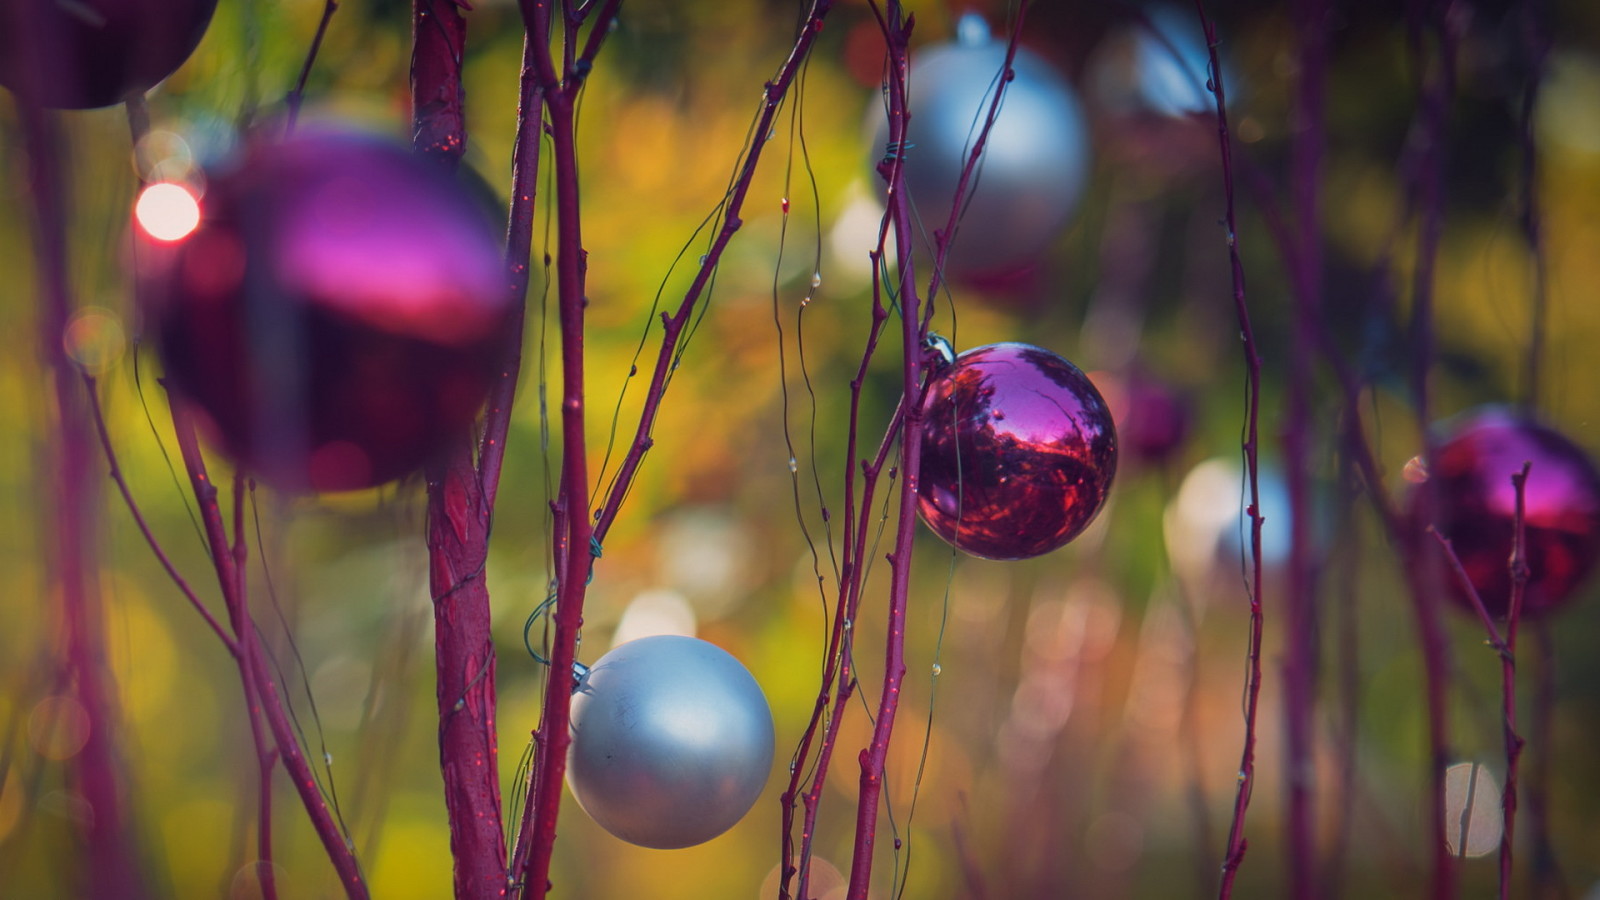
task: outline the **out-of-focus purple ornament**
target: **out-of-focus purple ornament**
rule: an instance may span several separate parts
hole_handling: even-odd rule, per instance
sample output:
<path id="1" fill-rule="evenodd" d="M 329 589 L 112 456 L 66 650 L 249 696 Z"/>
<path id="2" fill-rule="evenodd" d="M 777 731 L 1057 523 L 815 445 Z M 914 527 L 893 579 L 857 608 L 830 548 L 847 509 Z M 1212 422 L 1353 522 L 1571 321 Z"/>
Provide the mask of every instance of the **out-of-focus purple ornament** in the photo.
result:
<path id="1" fill-rule="evenodd" d="M 53 0 L 31 3 L 9 0 L 0 4 L 0 83 L 14 91 L 25 92 L 45 107 L 81 109 L 112 105 L 145 91 L 173 73 L 193 53 L 212 17 L 217 0 Z"/>
<path id="2" fill-rule="evenodd" d="M 1167 382 L 1140 369 L 1134 369 L 1121 376 L 1091 374 L 1091 379 L 1100 387 L 1116 423 L 1119 451 L 1140 463 L 1158 465 L 1167 462 L 1181 449 L 1189 434 L 1191 418 L 1188 398 Z"/>
<path id="3" fill-rule="evenodd" d="M 1503 406 L 1472 410 L 1445 424 L 1433 460 L 1415 471 L 1432 485 L 1436 506 L 1430 516 L 1425 504 L 1429 492 L 1419 486 L 1411 491 L 1409 510 L 1419 534 L 1431 523 L 1448 539 L 1489 613 L 1499 618 L 1509 613 L 1511 588 L 1509 561 L 1513 547 L 1515 492 L 1510 479 L 1527 461 L 1532 463 L 1525 489 L 1525 551 L 1530 573 L 1522 609 L 1523 616 L 1539 616 L 1567 602 L 1600 557 L 1600 474 L 1587 454 L 1563 434 Z M 1465 607 L 1470 603 L 1450 574 L 1451 596 Z"/>
<path id="4" fill-rule="evenodd" d="M 149 239 L 141 250 L 147 308 L 172 389 L 204 411 L 212 436 L 245 470 L 284 490 L 343 491 L 376 486 L 418 469 L 474 420 L 496 371 L 496 353 L 512 307 L 498 239 L 485 213 L 456 180 L 394 143 L 368 135 L 336 131 L 304 131 L 284 141 L 248 143 L 231 163 L 211 174 L 198 227 L 168 244 Z M 140 225 L 147 239 L 161 236 L 147 224 Z"/>
<path id="5" fill-rule="evenodd" d="M 1058 549 L 1080 533 L 1103 507 L 1117 466 L 1117 437 L 1111 413 L 1093 383 L 1073 364 L 1046 349 L 1019 343 L 1001 343 L 970 349 L 932 378 L 924 399 L 918 509 L 925 523 L 945 541 L 974 556 L 1004 560 L 1030 558 Z"/>
<path id="6" fill-rule="evenodd" d="M 1086 120 L 1071 86 L 1046 60 L 1020 46 L 1013 61 L 1014 78 L 1006 87 L 1001 108 L 966 194 L 966 208 L 946 262 L 946 274 L 964 280 L 1001 278 L 1032 266 L 1074 215 L 1083 191 L 1090 157 Z M 929 47 L 914 55 L 910 64 L 910 118 L 903 148 L 905 181 L 922 220 L 931 230 L 944 224 L 969 151 L 984 122 L 1002 74 L 1007 42 L 994 39 L 981 18 L 971 13 L 961 20 L 956 42 Z M 885 153 L 888 128 L 886 120 L 878 124 L 875 153 Z"/>
<path id="7" fill-rule="evenodd" d="M 572 702 L 567 782 L 581 807 L 608 832 L 628 842 L 655 849 L 676 849 L 703 843 L 725 832 L 743 817 L 759 797 L 771 772 L 775 741 L 772 715 L 759 685 L 739 661 L 711 643 L 687 636 L 659 635 L 626 642 L 603 656 L 580 677 Z"/>

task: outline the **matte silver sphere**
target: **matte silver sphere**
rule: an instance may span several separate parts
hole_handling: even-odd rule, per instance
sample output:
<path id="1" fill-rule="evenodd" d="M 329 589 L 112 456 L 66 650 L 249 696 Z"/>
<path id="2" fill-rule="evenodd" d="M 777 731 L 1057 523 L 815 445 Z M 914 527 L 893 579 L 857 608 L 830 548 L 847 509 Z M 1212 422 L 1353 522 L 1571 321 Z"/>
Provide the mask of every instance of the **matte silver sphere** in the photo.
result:
<path id="1" fill-rule="evenodd" d="M 1090 156 L 1086 121 L 1074 92 L 1065 79 L 1042 57 L 1020 47 L 1013 61 L 1014 73 L 967 195 L 967 207 L 947 259 L 946 273 L 960 279 L 1008 275 L 1035 264 L 1076 212 L 1084 188 Z M 930 47 L 914 55 L 910 67 L 910 99 L 904 172 L 910 196 L 929 232 L 944 226 L 967 154 L 983 123 L 998 84 L 1007 44 L 988 35 L 980 20 L 964 19 L 959 41 Z M 875 153 L 886 152 L 887 121 L 880 123 Z"/>
<path id="2" fill-rule="evenodd" d="M 713 644 L 688 636 L 658 635 L 624 643 L 602 657 L 580 679 L 573 698 L 567 782 L 581 807 L 601 826 L 622 840 L 655 849 L 676 849 L 709 841 L 737 823 L 759 798 L 770 773 L 774 751 L 773 719 L 761 688 L 738 660 Z"/>

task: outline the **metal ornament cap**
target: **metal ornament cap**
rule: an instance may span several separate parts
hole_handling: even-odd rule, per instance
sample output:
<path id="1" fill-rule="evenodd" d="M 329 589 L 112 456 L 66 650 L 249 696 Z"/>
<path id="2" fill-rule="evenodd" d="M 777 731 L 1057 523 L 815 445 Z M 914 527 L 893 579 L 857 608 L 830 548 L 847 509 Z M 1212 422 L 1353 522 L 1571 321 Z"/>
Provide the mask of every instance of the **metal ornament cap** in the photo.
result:
<path id="1" fill-rule="evenodd" d="M 1451 544 L 1490 615 L 1499 617 L 1509 614 L 1511 586 L 1509 563 L 1514 541 L 1515 493 L 1510 477 L 1532 462 L 1525 488 L 1525 553 L 1530 572 L 1521 614 L 1528 617 L 1541 616 L 1569 601 L 1600 559 L 1600 472 L 1587 454 L 1564 435 L 1510 408 L 1490 406 L 1469 411 L 1445 424 L 1433 460 L 1426 466 L 1427 478 L 1435 483 L 1433 523 Z M 1409 513 L 1419 536 L 1428 525 L 1427 491 L 1417 487 L 1410 495 Z M 1446 573 L 1450 597 L 1465 610 L 1472 607 L 1453 573 Z"/>
<path id="2" fill-rule="evenodd" d="M 768 704 L 757 682 L 736 658 L 707 641 L 676 635 L 658 635 L 624 643 L 603 656 L 581 676 L 573 696 L 566 782 L 583 810 L 612 835 L 642 847 L 673 850 L 703 843 L 725 832 L 740 820 L 759 798 L 770 773 L 774 752 L 774 726 Z"/>
<path id="3" fill-rule="evenodd" d="M 941 538 L 970 555 L 997 560 L 1028 559 L 1060 548 L 1082 532 L 1104 505 L 1115 473 L 1118 453 L 1113 416 L 1093 383 L 1073 364 L 1050 351 L 1023 343 L 999 343 L 968 350 L 930 382 L 924 399 L 918 509 L 923 521 Z"/>

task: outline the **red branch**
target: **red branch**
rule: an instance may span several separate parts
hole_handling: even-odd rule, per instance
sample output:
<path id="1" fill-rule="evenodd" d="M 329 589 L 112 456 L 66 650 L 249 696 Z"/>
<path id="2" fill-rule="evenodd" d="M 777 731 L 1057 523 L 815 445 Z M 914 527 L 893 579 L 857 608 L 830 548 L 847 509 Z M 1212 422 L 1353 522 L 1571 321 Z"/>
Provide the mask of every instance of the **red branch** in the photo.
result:
<path id="1" fill-rule="evenodd" d="M 40 502 L 48 512 L 44 530 L 49 579 L 56 592 L 66 640 L 66 668 L 71 670 L 74 695 L 88 722 L 85 744 L 71 761 L 71 780 L 92 813 L 82 824 L 91 894 L 111 900 L 135 900 L 148 894 L 134 839 L 126 819 L 122 764 L 116 749 L 118 718 L 114 692 L 107 669 L 103 614 L 97 588 L 98 493 L 90 476 L 93 448 L 88 408 L 75 364 L 67 355 L 63 339 L 73 304 L 68 268 L 66 183 L 61 171 L 62 143 L 53 114 L 25 98 L 30 94 L 26 82 L 19 93 L 31 179 L 29 191 L 33 201 L 36 264 L 39 284 L 38 350 L 52 375 L 55 422 L 46 495 Z M 39 29 L 46 16 L 20 16 Z M 23 74 L 44 69 L 24 63 L 19 69 Z"/>
<path id="2" fill-rule="evenodd" d="M 294 130 L 304 98 L 305 87 L 332 18 L 338 8 L 337 0 L 326 0 L 324 9 L 294 88 L 287 96 L 285 103 L 287 109 L 286 122 L 288 130 Z"/>
<path id="3" fill-rule="evenodd" d="M 251 718 L 263 717 L 276 745 L 278 755 L 334 867 L 349 900 L 367 900 L 369 894 L 353 851 L 331 812 L 287 716 L 285 701 L 261 654 L 260 636 L 248 608 L 242 560 L 243 539 L 230 546 L 220 508 L 217 489 L 210 479 L 201 453 L 193 422 L 179 397 L 169 401 L 179 448 L 196 500 L 211 556 L 239 652 L 235 655 Z M 258 760 L 265 760 L 267 752 L 258 744 Z"/>
<path id="4" fill-rule="evenodd" d="M 916 227 L 903 179 L 903 159 L 897 154 L 878 168 L 887 181 L 888 218 L 894 222 L 899 282 L 897 296 L 902 342 L 902 386 L 900 456 L 901 481 L 895 545 L 888 559 L 891 569 L 883 683 L 870 745 L 859 754 L 860 772 L 853 855 L 847 897 L 851 900 L 866 900 L 871 878 L 877 820 L 888 752 L 905 672 L 905 621 L 908 602 L 921 452 L 921 394 L 924 336 L 916 280 L 912 238 Z M 908 45 L 915 18 L 905 16 L 898 0 L 888 0 L 887 17 L 879 15 L 888 49 L 889 145 L 903 147 L 908 120 Z"/>
<path id="5" fill-rule="evenodd" d="M 1426 4 L 1427 24 L 1437 39 L 1437 57 L 1432 74 L 1423 66 L 1418 127 L 1422 138 L 1422 163 L 1418 169 L 1416 201 L 1420 216 L 1414 277 L 1410 349 L 1415 363 L 1411 375 L 1414 412 L 1424 445 L 1424 459 L 1434 459 L 1430 378 L 1435 348 L 1433 321 L 1434 271 L 1443 223 L 1443 189 L 1449 104 L 1455 88 L 1455 29 L 1448 4 Z M 1423 564 L 1408 567 L 1424 663 L 1428 713 L 1431 847 L 1432 853 L 1431 897 L 1446 900 L 1455 896 L 1456 864 L 1448 850 L 1444 774 L 1450 759 L 1447 699 L 1450 664 L 1448 642 L 1441 619 L 1438 574 L 1431 557 L 1423 557 Z M 1424 521 L 1432 521 L 1438 483 L 1432 480 L 1421 485 Z"/>
<path id="6" fill-rule="evenodd" d="M 1284 768 L 1290 895 L 1298 900 L 1320 896 L 1319 874 L 1316 867 L 1314 721 L 1319 645 L 1312 523 L 1313 359 L 1320 335 L 1322 259 L 1320 227 L 1322 157 L 1325 132 L 1324 108 L 1326 89 L 1328 4 L 1322 0 L 1301 0 L 1295 14 L 1299 61 L 1290 162 L 1290 178 L 1296 229 L 1291 273 L 1294 298 L 1287 418 L 1282 438 L 1289 505 L 1291 544 L 1285 601 L 1287 645 L 1283 663 L 1283 697 L 1286 740 Z"/>
<path id="7" fill-rule="evenodd" d="M 1518 805 L 1518 774 L 1520 757 L 1525 743 L 1517 731 L 1515 660 L 1517 638 L 1530 571 L 1526 558 L 1525 489 L 1532 463 L 1526 461 L 1521 470 L 1509 476 L 1514 489 L 1513 548 L 1508 564 L 1511 578 L 1511 594 L 1504 633 L 1497 627 L 1449 540 L 1435 530 L 1431 529 L 1461 589 L 1470 600 L 1486 630 L 1487 642 L 1500 655 L 1502 674 L 1502 712 L 1503 740 L 1507 767 L 1502 795 L 1502 829 L 1499 854 L 1499 899 L 1506 900 L 1510 896 L 1513 867 L 1515 822 Z"/>
<path id="8" fill-rule="evenodd" d="M 502 355 L 511 362 L 498 381 L 483 445 L 484 459 L 475 463 L 472 434 L 458 434 L 444 464 L 428 469 L 427 537 L 435 628 L 439 758 L 451 839 L 455 896 L 462 899 L 504 896 L 507 890 L 506 848 L 502 820 L 496 723 L 496 662 L 492 634 L 492 612 L 485 574 L 494 495 L 517 368 L 521 328 L 509 329 Z M 441 0 L 414 0 L 411 78 L 414 150 L 454 172 L 466 148 L 464 100 L 461 73 L 467 26 L 458 6 Z M 526 289 L 526 252 L 511 262 L 511 286 L 519 302 Z M 492 467 L 492 476 L 485 480 L 480 467 Z"/>
<path id="9" fill-rule="evenodd" d="M 1247 385 L 1243 448 L 1249 497 L 1251 571 L 1248 589 L 1250 613 L 1244 705 L 1244 734 L 1238 782 L 1219 893 L 1221 900 L 1230 899 L 1235 876 L 1246 853 L 1245 820 L 1254 786 L 1256 727 L 1262 678 L 1261 653 L 1264 621 L 1262 601 L 1262 528 L 1264 520 L 1260 507 L 1258 447 L 1261 365 L 1246 297 L 1245 273 L 1238 247 L 1233 168 L 1233 155 L 1226 108 L 1226 91 L 1218 51 L 1219 42 L 1214 25 L 1208 20 L 1202 1 L 1195 4 L 1209 49 L 1210 83 L 1214 94 L 1226 210 L 1225 217 L 1235 310 L 1241 332 Z"/>
<path id="10" fill-rule="evenodd" d="M 659 411 L 659 404 L 672 371 L 682 334 L 709 284 L 732 237 L 744 225 L 740 214 L 775 119 L 819 32 L 834 0 L 815 0 L 784 64 L 776 76 L 764 86 L 762 109 L 750 134 L 755 135 L 743 159 L 723 213 L 721 227 L 677 309 L 670 315 L 662 314 L 663 334 L 640 419 L 633 439 L 610 490 L 595 517 L 595 535 L 602 541 L 617 515 L 646 452 L 652 447 L 651 433 Z"/>
<path id="11" fill-rule="evenodd" d="M 586 589 L 592 565 L 590 507 L 585 429 L 584 326 L 586 255 L 582 248 L 575 107 L 584 76 L 573 69 L 570 52 L 576 26 L 567 32 L 568 57 L 559 77 L 552 57 L 549 4 L 522 4 L 536 81 L 542 88 L 552 146 L 556 188 L 558 317 L 562 349 L 562 469 L 558 500 L 558 522 L 554 534 L 558 583 L 554 645 L 550 653 L 551 674 L 546 685 L 545 702 L 538 730 L 528 804 L 529 825 L 518 839 L 529 841 L 526 867 L 519 873 L 523 897 L 542 898 L 547 894 L 570 730 L 571 681 Z M 608 27 L 610 19 L 595 23 L 596 30 Z"/>
<path id="12" fill-rule="evenodd" d="M 109 476 L 117 487 L 135 524 L 159 563 L 172 581 L 231 654 L 237 656 L 239 652 L 237 644 L 201 600 L 160 545 L 138 506 L 121 468 L 105 422 L 97 391 L 97 380 L 85 370 L 82 376 L 89 402 L 89 407 L 102 450 L 107 460 Z"/>

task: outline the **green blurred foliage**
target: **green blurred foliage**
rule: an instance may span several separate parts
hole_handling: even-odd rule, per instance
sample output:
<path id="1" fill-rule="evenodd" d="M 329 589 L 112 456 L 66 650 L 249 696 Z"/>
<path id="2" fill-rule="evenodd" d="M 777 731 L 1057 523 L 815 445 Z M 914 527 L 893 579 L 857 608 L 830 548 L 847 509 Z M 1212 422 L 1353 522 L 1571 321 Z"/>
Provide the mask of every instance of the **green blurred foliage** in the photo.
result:
<path id="1" fill-rule="evenodd" d="M 889 808 L 895 833 L 880 840 L 875 897 L 973 896 L 1158 897 L 1208 895 L 1219 863 L 1238 759 L 1246 606 L 1236 567 L 1176 572 L 1163 529 L 1182 475 L 1200 460 L 1237 456 L 1244 393 L 1223 236 L 1214 133 L 1206 121 L 1152 120 L 1106 103 L 1094 86 L 1118 65 L 1117 32 L 1100 14 L 1043 9 L 1028 40 L 1073 74 L 1091 111 L 1097 162 L 1084 208 L 1031 289 L 1011 297 L 958 286 L 941 299 L 935 327 L 963 348 L 1006 338 L 1044 344 L 1093 370 L 1140 362 L 1191 392 L 1197 428 L 1177 459 L 1161 468 L 1124 465 L 1110 509 L 1074 546 L 1042 560 L 1003 564 L 959 557 L 921 531 L 909 632 L 911 672 L 891 757 Z M 652 591 L 674 591 L 694 609 L 700 631 L 748 664 L 774 705 L 780 752 L 767 795 L 742 825 L 706 846 L 672 853 L 637 849 L 607 836 L 567 803 L 553 876 L 559 897 L 743 897 L 772 896 L 784 765 L 817 695 L 837 519 L 847 405 L 868 316 L 870 227 L 877 193 L 865 120 L 877 103 L 872 16 L 861 2 L 840 2 L 769 146 L 737 237 L 667 395 L 650 457 L 606 546 L 589 593 L 582 657 L 599 656 L 624 615 Z M 447 896 L 451 860 L 437 766 L 422 492 L 415 480 L 366 494 L 315 499 L 252 494 L 255 606 L 306 735 L 380 899 Z M 657 332 L 653 303 L 675 304 L 707 242 L 695 229 L 723 197 L 765 81 L 787 54 L 794 4 L 629 2 L 584 94 L 580 129 L 588 274 L 591 469 L 603 487 L 636 421 Z M 99 576 L 122 717 L 119 735 L 141 848 L 168 895 L 253 897 L 254 764 L 232 661 L 162 573 L 106 482 Z M 10 414 L 0 439 L 0 556 L 12 578 L 0 639 L 0 880 L 9 897 L 70 896 L 80 807 L 64 774 L 72 738 L 54 715 L 59 634 L 42 563 L 40 469 L 51 425 L 35 334 L 26 167 L 13 109 L 0 106 L 1 399 Z M 1359 498 L 1334 512 L 1321 595 L 1324 633 L 1317 766 L 1324 850 L 1343 847 L 1342 885 L 1349 896 L 1416 896 L 1425 870 L 1421 669 L 1398 563 Z M 1327 325 L 1375 386 L 1363 400 L 1393 490 L 1418 441 L 1403 389 L 1410 355 L 1400 326 L 1415 258 L 1398 159 L 1416 116 L 1415 73 L 1401 19 L 1377 14 L 1339 30 L 1330 84 L 1324 227 L 1330 258 Z M 1486 10 L 1473 13 L 1453 112 L 1450 197 L 1437 275 L 1440 413 L 1517 397 L 1528 336 L 1533 264 L 1517 223 L 1516 82 L 1503 67 L 1510 40 Z M 218 602 L 175 456 L 156 359 L 144 342 L 126 271 L 125 229 L 138 175 L 121 110 L 68 114 L 74 287 L 108 351 L 98 385 L 120 462 L 163 547 L 212 605 Z M 1588 294 L 1600 275 L 1600 20 L 1582 3 L 1555 4 L 1554 48 L 1534 125 L 1550 293 L 1544 412 L 1590 452 L 1598 449 L 1600 313 Z M 523 620 L 548 591 L 550 494 L 559 440 L 544 404 L 560 379 L 539 238 L 527 353 L 492 544 L 504 796 L 512 799 L 545 674 L 523 648 Z M 182 135 L 200 158 L 224 150 L 234 127 L 279 114 L 323 7 L 315 0 L 225 2 L 198 53 L 149 100 L 156 129 Z M 1600 879 L 1600 656 L 1600 593 L 1593 585 L 1550 629 L 1560 668 L 1553 740 L 1525 758 L 1550 769 L 1554 845 L 1575 891 Z M 407 130 L 408 6 L 395 0 L 343 0 L 308 84 L 308 115 L 356 119 L 403 137 Z M 1234 4 L 1221 32 L 1242 88 L 1232 117 L 1250 184 L 1281 177 L 1295 58 L 1286 14 L 1266 4 Z M 469 162 L 507 197 L 522 33 L 514 3 L 484 1 L 468 17 Z M 1239 896 L 1273 896 L 1281 879 L 1280 636 L 1271 585 L 1259 782 Z M 1275 446 L 1288 343 L 1288 289 L 1270 223 L 1247 211 L 1240 233 L 1267 370 L 1264 433 Z M 1456 750 L 1500 772 L 1498 664 L 1474 621 L 1454 622 Z M 337 884 L 287 784 L 275 792 L 279 882 L 285 897 L 335 897 Z M 860 704 L 847 721 L 825 794 L 817 856 L 848 872 L 856 774 L 869 723 Z M 876 567 L 856 637 L 863 694 L 875 698 L 888 567 Z M 873 447 L 896 401 L 898 357 L 890 346 L 872 364 L 863 404 L 864 447 Z M 949 38 L 954 10 L 917 2 L 919 43 Z M 1463 862 L 1471 896 L 1487 896 L 1493 860 Z M 1326 428 L 1317 459 L 1332 486 L 1340 457 Z M 1330 390 L 1317 411 L 1329 423 L 1339 410 Z"/>

